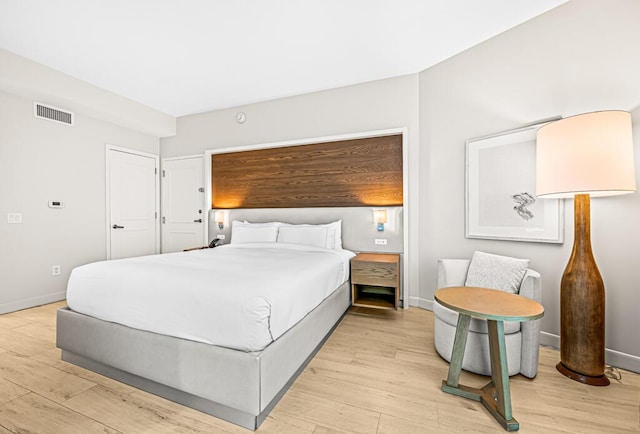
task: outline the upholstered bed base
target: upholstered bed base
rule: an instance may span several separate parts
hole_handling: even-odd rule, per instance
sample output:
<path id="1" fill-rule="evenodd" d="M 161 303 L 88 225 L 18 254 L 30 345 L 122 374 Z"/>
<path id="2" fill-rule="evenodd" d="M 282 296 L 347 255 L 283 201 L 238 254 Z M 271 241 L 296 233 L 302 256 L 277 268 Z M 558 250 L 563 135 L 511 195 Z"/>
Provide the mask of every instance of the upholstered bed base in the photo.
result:
<path id="1" fill-rule="evenodd" d="M 262 351 L 249 353 L 139 330 L 87 316 L 65 308 L 57 311 L 57 345 L 62 351 L 63 360 L 201 411 L 251 429 L 257 428 L 332 332 L 350 305 L 350 284 L 346 282 L 296 325 Z"/>

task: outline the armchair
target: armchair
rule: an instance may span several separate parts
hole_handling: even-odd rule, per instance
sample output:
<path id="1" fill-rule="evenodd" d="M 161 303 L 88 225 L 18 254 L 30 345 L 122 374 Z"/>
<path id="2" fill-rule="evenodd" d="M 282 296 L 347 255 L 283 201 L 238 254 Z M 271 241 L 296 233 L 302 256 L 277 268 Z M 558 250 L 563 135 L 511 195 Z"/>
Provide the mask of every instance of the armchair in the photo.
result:
<path id="1" fill-rule="evenodd" d="M 515 375 L 519 373 L 530 378 L 535 377 L 538 369 L 540 320 L 526 322 L 505 322 L 504 327 L 508 369 L 509 376 Z M 468 371 L 483 375 L 491 375 L 491 368 L 487 324 L 486 320 L 472 318 L 469 329 L 462 368 Z M 434 317 L 434 343 L 437 353 L 446 360 L 450 361 L 457 322 L 458 314 L 434 301 L 433 307 Z M 440 259 L 438 263 L 438 288 L 453 286 L 464 286 L 469 266 L 471 261 L 464 259 Z M 518 294 L 541 303 L 541 279 L 539 273 L 531 269 L 527 269 L 520 284 Z"/>

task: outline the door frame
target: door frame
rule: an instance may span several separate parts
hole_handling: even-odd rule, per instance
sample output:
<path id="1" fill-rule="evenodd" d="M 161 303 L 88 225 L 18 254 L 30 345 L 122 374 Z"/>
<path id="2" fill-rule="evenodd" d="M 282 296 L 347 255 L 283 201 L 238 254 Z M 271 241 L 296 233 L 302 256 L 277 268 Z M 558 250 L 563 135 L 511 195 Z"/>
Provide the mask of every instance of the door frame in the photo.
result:
<path id="1" fill-rule="evenodd" d="M 203 226 L 203 236 L 202 241 L 206 246 L 208 243 L 207 233 L 208 221 L 208 215 L 209 215 L 207 207 L 206 190 L 206 178 L 204 174 L 205 169 L 204 160 L 204 153 L 199 154 L 195 154 L 173 157 L 161 158 L 161 171 L 165 171 L 164 167 L 165 161 L 172 161 L 188 159 L 201 158 L 203 159 L 203 167 L 202 165 L 203 177 L 202 181 L 204 189 L 202 206 L 203 212 L 202 216 L 203 220 L 202 224 Z M 160 224 L 161 242 L 161 250 L 164 254 L 164 233 L 162 224 Z M 161 203 L 160 210 L 160 218 L 164 218 L 164 203 Z"/>
<path id="2" fill-rule="evenodd" d="M 110 151 L 116 151 L 153 159 L 155 163 L 155 249 L 155 253 L 159 254 L 160 238 L 159 211 L 160 203 L 159 163 L 160 159 L 158 154 L 152 154 L 128 148 L 112 145 L 107 143 L 105 146 L 105 179 L 106 183 L 105 190 L 105 203 L 106 257 L 107 261 L 111 259 L 111 224 L 110 177 Z"/>

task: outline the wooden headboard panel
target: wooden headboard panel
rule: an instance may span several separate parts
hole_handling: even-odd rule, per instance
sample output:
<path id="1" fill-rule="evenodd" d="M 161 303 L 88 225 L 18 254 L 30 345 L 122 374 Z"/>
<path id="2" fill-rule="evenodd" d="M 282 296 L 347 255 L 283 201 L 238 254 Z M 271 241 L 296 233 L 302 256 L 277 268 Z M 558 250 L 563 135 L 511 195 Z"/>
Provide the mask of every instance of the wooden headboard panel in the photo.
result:
<path id="1" fill-rule="evenodd" d="M 377 206 L 397 206 L 403 204 L 402 134 L 254 150 L 216 154 L 212 155 L 211 174 L 212 208 L 287 208 Z"/>

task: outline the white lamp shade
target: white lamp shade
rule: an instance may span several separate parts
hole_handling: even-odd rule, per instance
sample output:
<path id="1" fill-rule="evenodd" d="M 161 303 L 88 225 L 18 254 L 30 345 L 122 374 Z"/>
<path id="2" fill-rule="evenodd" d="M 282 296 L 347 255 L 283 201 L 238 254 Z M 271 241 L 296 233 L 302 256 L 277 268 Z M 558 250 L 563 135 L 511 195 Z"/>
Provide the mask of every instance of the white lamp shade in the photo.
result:
<path id="1" fill-rule="evenodd" d="M 603 196 L 624 194 L 636 191 L 636 186 L 631 115 L 623 111 L 602 111 L 583 114 L 563 119 L 546 125 L 538 130 L 536 148 L 536 193 L 538 197 L 557 198 L 565 198 L 572 197 L 576 194 L 589 194 L 593 196 Z"/>
<path id="2" fill-rule="evenodd" d="M 216 223 L 224 223 L 225 214 L 224 211 L 216 211 L 214 215 L 214 216 Z"/>

